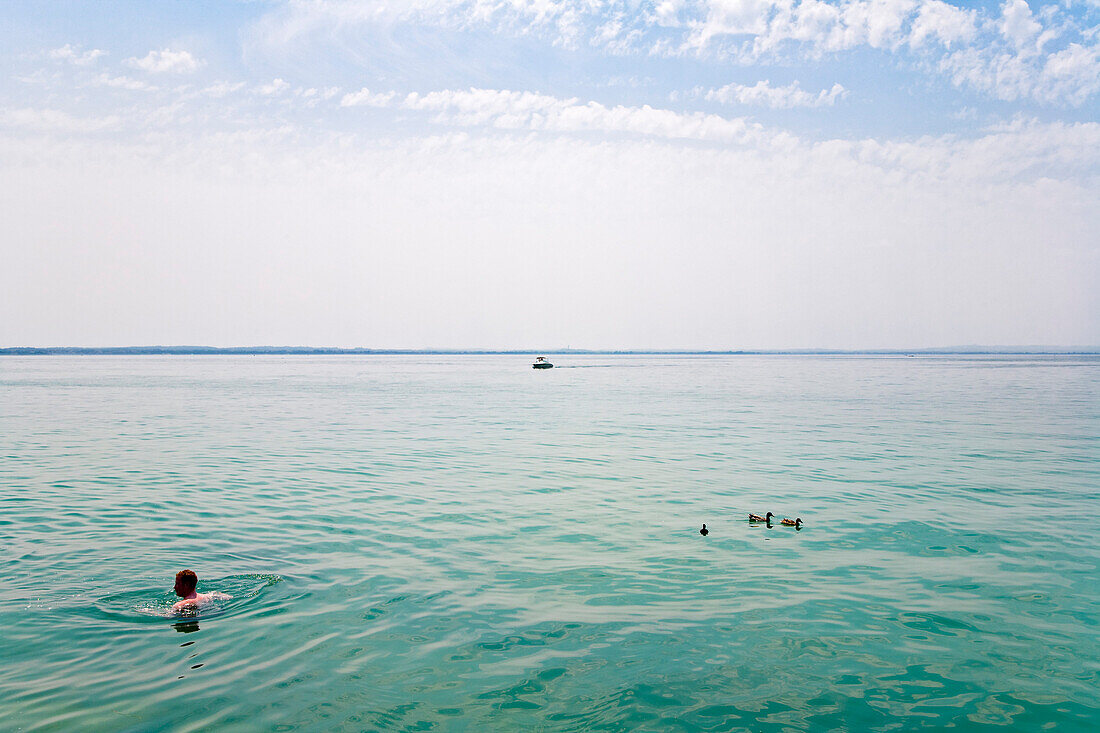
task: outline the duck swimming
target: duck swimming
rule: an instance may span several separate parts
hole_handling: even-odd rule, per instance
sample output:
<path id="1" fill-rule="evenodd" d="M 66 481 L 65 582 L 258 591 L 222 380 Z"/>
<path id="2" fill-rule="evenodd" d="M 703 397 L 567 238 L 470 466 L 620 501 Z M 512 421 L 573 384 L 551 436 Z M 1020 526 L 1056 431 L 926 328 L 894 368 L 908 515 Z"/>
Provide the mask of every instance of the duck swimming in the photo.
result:
<path id="1" fill-rule="evenodd" d="M 792 520 L 788 518 L 781 519 L 781 524 L 785 526 L 793 526 L 799 529 L 803 521 L 799 518 Z"/>
<path id="2" fill-rule="evenodd" d="M 709 530 L 707 528 L 705 523 L 703 523 L 702 528 L 698 531 L 701 535 L 705 536 L 709 534 Z"/>
<path id="3" fill-rule="evenodd" d="M 748 522 L 766 522 L 770 524 L 773 513 L 769 511 L 765 516 L 762 516 L 751 513 L 748 514 Z"/>

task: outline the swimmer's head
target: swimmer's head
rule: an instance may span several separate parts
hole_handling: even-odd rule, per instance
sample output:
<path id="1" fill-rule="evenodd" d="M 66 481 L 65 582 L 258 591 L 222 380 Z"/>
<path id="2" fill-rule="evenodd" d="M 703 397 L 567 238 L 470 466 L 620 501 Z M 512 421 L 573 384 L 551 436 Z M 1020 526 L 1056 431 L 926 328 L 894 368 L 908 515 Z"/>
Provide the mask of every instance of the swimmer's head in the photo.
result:
<path id="1" fill-rule="evenodd" d="M 197 584 L 197 576 L 191 569 L 187 569 L 176 573 L 174 590 L 176 594 L 181 597 L 185 597 L 194 592 Z"/>

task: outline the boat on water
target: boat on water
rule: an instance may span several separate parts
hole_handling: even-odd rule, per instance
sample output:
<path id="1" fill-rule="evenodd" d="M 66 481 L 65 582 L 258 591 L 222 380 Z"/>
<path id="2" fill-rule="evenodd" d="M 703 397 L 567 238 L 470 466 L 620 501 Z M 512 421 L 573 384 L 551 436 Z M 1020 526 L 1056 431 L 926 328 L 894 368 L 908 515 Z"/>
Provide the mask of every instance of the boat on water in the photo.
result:
<path id="1" fill-rule="evenodd" d="M 549 369 L 553 367 L 553 364 L 546 359 L 546 357 L 538 356 L 532 366 L 535 369 Z"/>

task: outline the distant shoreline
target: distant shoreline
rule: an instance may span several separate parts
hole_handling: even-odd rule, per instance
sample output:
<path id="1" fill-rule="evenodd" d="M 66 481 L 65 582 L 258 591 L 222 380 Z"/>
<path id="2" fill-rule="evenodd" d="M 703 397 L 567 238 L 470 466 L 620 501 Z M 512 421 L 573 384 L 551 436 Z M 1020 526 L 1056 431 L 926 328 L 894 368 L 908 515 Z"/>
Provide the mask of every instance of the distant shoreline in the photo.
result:
<path id="1" fill-rule="evenodd" d="M 1100 355 L 1100 347 L 1056 347 L 1044 346 L 1026 347 L 953 347 L 914 349 L 797 349 L 775 350 L 618 350 L 562 349 L 531 350 L 513 349 L 502 350 L 458 349 L 385 349 L 318 347 L 267 347 L 141 346 L 133 347 L 0 347 L 0 356 L 44 356 L 67 355 L 77 356 L 200 355 L 486 355 L 643 355 L 666 356 L 797 355 L 890 355 L 894 356 L 969 355 Z"/>

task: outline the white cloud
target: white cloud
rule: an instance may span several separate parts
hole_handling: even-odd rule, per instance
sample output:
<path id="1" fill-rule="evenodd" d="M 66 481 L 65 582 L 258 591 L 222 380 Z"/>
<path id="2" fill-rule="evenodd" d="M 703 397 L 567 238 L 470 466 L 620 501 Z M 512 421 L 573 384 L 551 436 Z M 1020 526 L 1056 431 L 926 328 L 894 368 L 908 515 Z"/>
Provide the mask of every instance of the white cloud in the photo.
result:
<path id="1" fill-rule="evenodd" d="M 734 103 L 769 107 L 775 109 L 788 109 L 798 107 L 813 107 L 832 106 L 837 100 L 847 95 L 847 90 L 838 83 L 815 94 L 801 89 L 797 81 L 787 86 L 772 87 L 769 80 L 762 80 L 751 86 L 732 83 L 716 89 L 707 90 L 704 95 L 705 100 L 729 104 Z"/>
<path id="2" fill-rule="evenodd" d="M 398 58 L 356 92 L 327 87 L 334 64 L 295 64 L 314 50 L 307 45 L 278 59 L 249 56 L 253 69 L 295 69 L 294 84 L 264 76 L 234 83 L 162 85 L 157 94 L 88 94 L 87 85 L 139 90 L 162 78 L 108 74 L 33 57 L 43 79 L 0 110 L 0 215 L 14 240 L 31 242 L 0 275 L 0 334 L 9 342 L 74 335 L 95 341 L 196 340 L 179 323 L 228 342 L 496 345 L 548 340 L 606 346 L 686 345 L 707 346 L 881 345 L 883 336 L 921 343 L 1096 340 L 1100 179 L 1100 123 L 1043 123 L 1024 117 L 980 131 L 972 119 L 990 120 L 990 108 L 966 111 L 955 135 L 810 140 L 742 117 L 657 108 L 641 102 L 684 70 L 727 71 L 730 57 L 789 62 L 852 48 L 884 48 L 902 56 L 861 53 L 857 59 L 942 73 L 959 86 L 996 97 L 1081 105 L 1097 95 L 1099 34 L 1074 27 L 1061 5 L 1042 12 L 999 0 L 983 11 L 935 0 L 720 2 L 669 0 L 640 7 L 573 0 L 340 2 L 296 0 L 291 9 L 348 11 L 303 44 L 342 34 L 337 48 L 356 54 L 373 38 L 361 24 L 405 18 L 475 36 L 523 35 L 522 44 L 579 42 L 586 63 L 594 52 L 643 53 L 662 40 L 668 53 L 699 54 L 689 62 L 646 58 L 644 72 L 660 78 L 627 91 L 547 75 L 556 94 L 523 91 L 524 74 L 492 76 L 473 66 L 500 48 L 439 68 Z M 812 90 L 763 82 L 710 89 L 710 100 L 777 107 L 830 105 L 846 95 L 844 86 Z M 45 290 L 63 294 L 54 319 L 46 308 L 17 318 Z M 507 79 L 496 89 L 446 88 L 462 77 Z M 552 314 L 527 297 L 533 289 L 554 294 Z M 943 110 L 977 103 L 959 94 Z M 370 106 L 369 116 L 338 109 Z M 71 48 L 58 61 L 87 55 Z"/>
<path id="3" fill-rule="evenodd" d="M 1047 6 L 1035 13 L 1025 0 L 999 0 L 991 7 L 941 0 L 655 0 L 639 5 L 591 0 L 385 0 L 284 0 L 284 5 L 264 17 L 251 37 L 274 46 L 312 42 L 348 47 L 367 42 L 363 30 L 373 28 L 384 34 L 392 25 L 403 24 L 461 32 L 473 30 L 514 37 L 539 38 L 558 46 L 573 47 L 585 44 L 608 54 L 643 54 L 661 56 L 696 56 L 708 60 L 731 59 L 746 64 L 815 57 L 867 47 L 902 56 L 916 70 L 941 70 L 957 84 L 1002 99 L 1033 99 L 1048 104 L 1076 104 L 1094 93 L 1084 70 L 1068 71 L 1069 63 L 1084 64 L 1086 52 L 1097 44 L 1098 30 L 1078 4 Z M 1071 43 L 1085 49 L 1066 54 Z"/>
<path id="4" fill-rule="evenodd" d="M 895 48 L 904 38 L 903 28 L 918 5 L 917 0 L 849 0 L 837 3 L 812 0 L 703 0 L 707 11 L 704 19 L 693 24 L 693 32 L 686 42 L 686 47 L 703 53 L 715 42 L 729 36 L 751 36 L 748 54 L 753 57 L 776 51 L 785 43 L 792 42 L 802 44 L 813 54 L 851 49 L 863 45 L 879 48 Z"/>
<path id="5" fill-rule="evenodd" d="M 1007 0 L 1000 8 L 1001 16 L 988 22 L 994 36 L 946 54 L 938 62 L 939 69 L 947 74 L 956 86 L 970 88 L 1005 101 L 1034 100 L 1043 104 L 1078 106 L 1100 91 L 1100 39 L 1094 29 L 1076 29 L 1080 40 L 1064 42 L 1053 50 L 1046 50 L 1056 40 L 1073 30 L 1072 23 L 1063 18 L 1059 20 L 1057 8 L 1048 5 L 1041 14 L 1035 15 L 1025 0 Z"/>
<path id="6" fill-rule="evenodd" d="M 1041 94 L 1049 101 L 1064 100 L 1071 104 L 1078 105 L 1100 90 L 1100 46 L 1086 47 L 1072 42 L 1068 47 L 1047 57 L 1042 70 L 1042 87 Z"/>
<path id="7" fill-rule="evenodd" d="M 610 107 L 594 101 L 583 103 L 575 98 L 562 98 L 531 92 L 472 88 L 468 90 L 450 90 L 408 95 L 402 105 L 409 109 L 435 111 L 437 122 L 469 126 L 487 126 L 502 129 L 560 132 L 595 132 L 639 135 L 670 139 L 698 140 L 730 144 L 749 144 L 769 148 L 790 146 L 796 138 L 784 132 L 772 131 L 742 118 L 729 118 L 698 112 L 685 113 L 643 105 L 639 107 L 621 105 Z"/>
<path id="8" fill-rule="evenodd" d="M 130 91 L 154 91 L 158 88 L 141 80 L 123 76 L 112 76 L 108 74 L 101 74 L 95 78 L 93 83 L 100 86 L 123 89 Z"/>
<path id="9" fill-rule="evenodd" d="M 0 338 L 7 342 L 315 343 L 376 346 L 498 346 L 566 343 L 610 347 L 684 347 L 899 346 L 963 343 L 1095 343 L 1099 331 L 1096 289 L 1100 124 L 1056 125 L 1019 121 L 966 139 L 949 136 L 908 140 L 836 140 L 778 152 L 651 139 L 474 132 L 399 139 L 339 135 L 312 139 L 260 129 L 228 134 L 171 133 L 128 143 L 100 137 L 33 140 L 0 134 L 0 216 L 12 238 L 36 245 L 12 250 L 10 267 L 0 269 Z M 534 111 L 556 108 L 553 98 L 522 101 Z M 550 293 L 551 309 L 530 292 Z M 125 221 L 119 219 L 117 201 L 126 200 Z"/>
<path id="10" fill-rule="evenodd" d="M 939 0 L 929 0 L 921 4 L 920 9 L 911 26 L 908 38 L 909 44 L 914 47 L 921 47 L 931 40 L 935 40 L 948 47 L 957 43 L 963 43 L 971 41 L 977 33 L 976 22 L 976 11 L 959 8 Z"/>
<path id="11" fill-rule="evenodd" d="M 1079 177 L 1090 179 L 1100 172 L 1100 123 L 1042 123 L 1033 119 L 1020 118 L 1009 123 L 989 128 L 969 139 L 955 136 L 928 137 L 912 140 L 885 140 L 831 141 L 815 144 L 814 150 L 842 148 L 852 159 L 890 171 L 895 171 L 930 179 L 960 181 L 968 180 L 984 182 L 1030 180 L 1046 177 L 1060 179 Z"/>
<path id="12" fill-rule="evenodd" d="M 1071 43 L 1064 49 L 1046 56 L 1027 53 L 1019 54 L 978 49 L 964 49 L 946 56 L 939 64 L 957 86 L 968 86 L 1007 101 L 1032 98 L 1042 103 L 1053 105 L 1080 105 L 1100 90 L 1100 45 L 1087 46 Z"/>
<path id="13" fill-rule="evenodd" d="M 410 93 L 400 105 L 407 109 L 436 112 L 436 123 L 552 133 L 629 133 L 666 141 L 706 141 L 731 150 L 746 147 L 779 158 L 817 157 L 828 150 L 836 163 L 844 165 L 873 165 L 884 171 L 935 178 L 1005 180 L 1028 175 L 1063 176 L 1073 172 L 1089 175 L 1100 173 L 1100 123 L 1041 123 L 1023 118 L 970 139 L 953 136 L 929 137 L 913 140 L 829 140 L 817 143 L 804 142 L 786 131 L 735 118 L 642 107 L 611 106 L 530 92 L 482 89 Z"/>
<path id="14" fill-rule="evenodd" d="M 596 19 L 602 17 L 608 10 L 607 4 L 582 0 L 537 0 L 533 2 L 513 0 L 288 0 L 259 24 L 258 33 L 268 41 L 281 44 L 323 29 L 345 29 L 365 25 L 383 26 L 399 22 L 409 22 L 440 27 L 460 28 L 483 26 L 520 35 L 546 34 L 556 46 L 574 47 Z"/>
<path id="15" fill-rule="evenodd" d="M 682 47 L 703 53 L 729 37 L 748 37 L 750 41 L 739 54 L 744 58 L 757 59 L 779 50 L 786 44 L 798 44 L 810 55 L 848 50 L 862 46 L 893 51 L 906 42 L 911 48 L 921 48 L 933 39 L 946 46 L 977 40 L 979 11 L 935 0 L 703 0 L 704 16 L 689 23 L 693 30 Z M 1045 28 L 1033 17 L 1025 0 L 1006 0 L 997 24 L 1002 34 L 1020 48 L 1029 43 L 1040 46 L 1056 35 L 1055 30 Z"/>
<path id="16" fill-rule="evenodd" d="M 1002 17 L 1000 25 L 1000 29 L 1005 38 L 1012 42 L 1017 50 L 1024 50 L 1038 39 L 1043 27 L 1032 15 L 1030 7 L 1025 0 L 1007 0 L 1002 7 Z"/>
<path id="17" fill-rule="evenodd" d="M 891 48 L 902 41 L 902 28 L 918 4 L 915 0 L 868 0 L 864 2 L 850 2 L 843 6 L 844 42 L 836 48 L 849 48 L 865 44 L 875 48 Z"/>
<path id="18" fill-rule="evenodd" d="M 100 57 L 106 55 L 105 51 L 98 49 L 93 49 L 86 51 L 81 51 L 79 46 L 75 47 L 67 43 L 65 46 L 49 51 L 48 55 L 51 59 L 68 61 L 79 66 L 85 66 L 93 64 Z"/>
<path id="19" fill-rule="evenodd" d="M 341 107 L 365 106 L 382 107 L 387 106 L 396 95 L 393 91 L 382 93 L 372 93 L 368 88 L 364 87 L 357 92 L 348 93 L 343 96 L 340 102 Z"/>
<path id="20" fill-rule="evenodd" d="M 336 87 L 294 87 L 279 78 L 246 94 L 233 95 L 246 86 L 225 81 L 205 88 L 165 88 L 147 103 L 137 100 L 125 110 L 125 120 L 144 120 L 166 130 L 254 127 L 266 117 L 265 106 L 257 107 L 257 94 L 280 95 L 280 109 L 309 109 L 327 99 L 332 100 L 327 108 L 366 105 L 386 110 L 392 122 L 418 112 L 434 124 L 454 128 L 480 128 L 479 133 L 497 130 L 581 140 L 607 140 L 648 139 L 656 142 L 704 144 L 715 149 L 745 149 L 798 156 L 800 151 L 845 148 L 862 161 L 881 160 L 884 166 L 922 175 L 977 157 L 975 150 L 962 153 L 951 139 L 868 143 L 853 141 L 829 141 L 812 145 L 784 129 L 760 124 L 747 118 L 638 105 L 618 105 L 528 91 L 474 88 L 403 94 L 365 89 L 341 95 Z M 1095 163 L 1100 152 L 1079 144 L 1097 127 L 1042 128 L 1060 140 L 1043 148 L 1037 128 L 1013 132 L 1015 143 L 1005 147 L 1003 163 L 994 158 L 983 162 L 982 170 L 1000 170 L 1006 175 L 1058 166 L 1050 161 L 1035 160 L 1022 164 L 1021 151 L 1042 149 L 1047 156 L 1059 150 L 1073 150 L 1057 164 L 1072 169 Z M 765 104 L 775 107 L 828 105 L 845 96 L 846 90 L 839 83 L 828 89 L 806 91 L 797 84 L 776 87 L 764 80 L 754 85 L 731 84 L 708 92 L 698 88 L 692 93 L 714 101 Z M 1051 98 L 1075 101 L 1094 93 L 1099 62 L 1095 49 L 1072 45 L 1052 56 L 1041 70 Z M 23 108 L 4 112 L 6 126 L 78 133 L 120 128 L 122 115 L 91 117 L 57 109 Z M 126 89 L 146 89 L 139 80 L 101 74 L 87 82 Z M 1002 75 L 1001 84 L 1022 84 L 1022 91 L 1005 86 L 1004 92 L 1038 94 L 1031 79 L 1017 68 L 1017 76 Z M 961 85 L 987 83 L 981 76 L 987 69 L 979 56 L 971 78 L 958 81 Z M 1012 136 L 999 132 L 997 137 L 984 137 L 981 149 L 989 149 L 992 140 L 1007 140 Z M 273 121 L 288 129 L 305 129 L 283 118 Z M 216 112 L 200 99 L 220 98 Z M 323 127 L 311 134 L 324 134 Z"/>
<path id="21" fill-rule="evenodd" d="M 643 36 L 642 30 L 628 27 L 622 13 L 618 13 L 613 17 L 596 28 L 589 42 L 591 46 L 600 48 L 609 53 L 616 54 L 626 54 L 636 49 L 638 42 Z"/>
<path id="22" fill-rule="evenodd" d="M 203 65 L 202 61 L 196 58 L 189 52 L 185 50 L 179 51 L 168 49 L 150 51 L 145 57 L 139 58 L 133 57 L 126 60 L 127 65 L 151 73 L 189 73 L 193 72 Z"/>
<path id="23" fill-rule="evenodd" d="M 225 81 L 219 81 L 202 89 L 202 93 L 208 96 L 216 98 L 223 98 L 241 89 L 245 86 L 244 82 L 239 82 L 233 83 Z"/>
<path id="24" fill-rule="evenodd" d="M 657 0 L 654 5 L 651 17 L 654 24 L 666 27 L 679 27 L 682 23 L 680 15 L 686 4 L 685 0 Z"/>
<path id="25" fill-rule="evenodd" d="M 281 94 L 290 88 L 290 84 L 281 78 L 275 78 L 269 83 L 259 86 L 256 91 L 261 95 L 266 96 L 273 96 Z"/>
<path id="26" fill-rule="evenodd" d="M 13 128 L 45 133 L 93 133 L 119 128 L 120 118 L 115 115 L 100 117 L 76 117 L 64 111 L 55 109 L 20 108 L 0 110 L 0 125 Z"/>
<path id="27" fill-rule="evenodd" d="M 703 3 L 706 17 L 688 22 L 694 29 L 690 44 L 697 47 L 704 47 L 715 37 L 730 35 L 744 35 L 761 36 L 767 32 L 772 14 L 781 4 L 775 0 L 709 0 Z"/>

